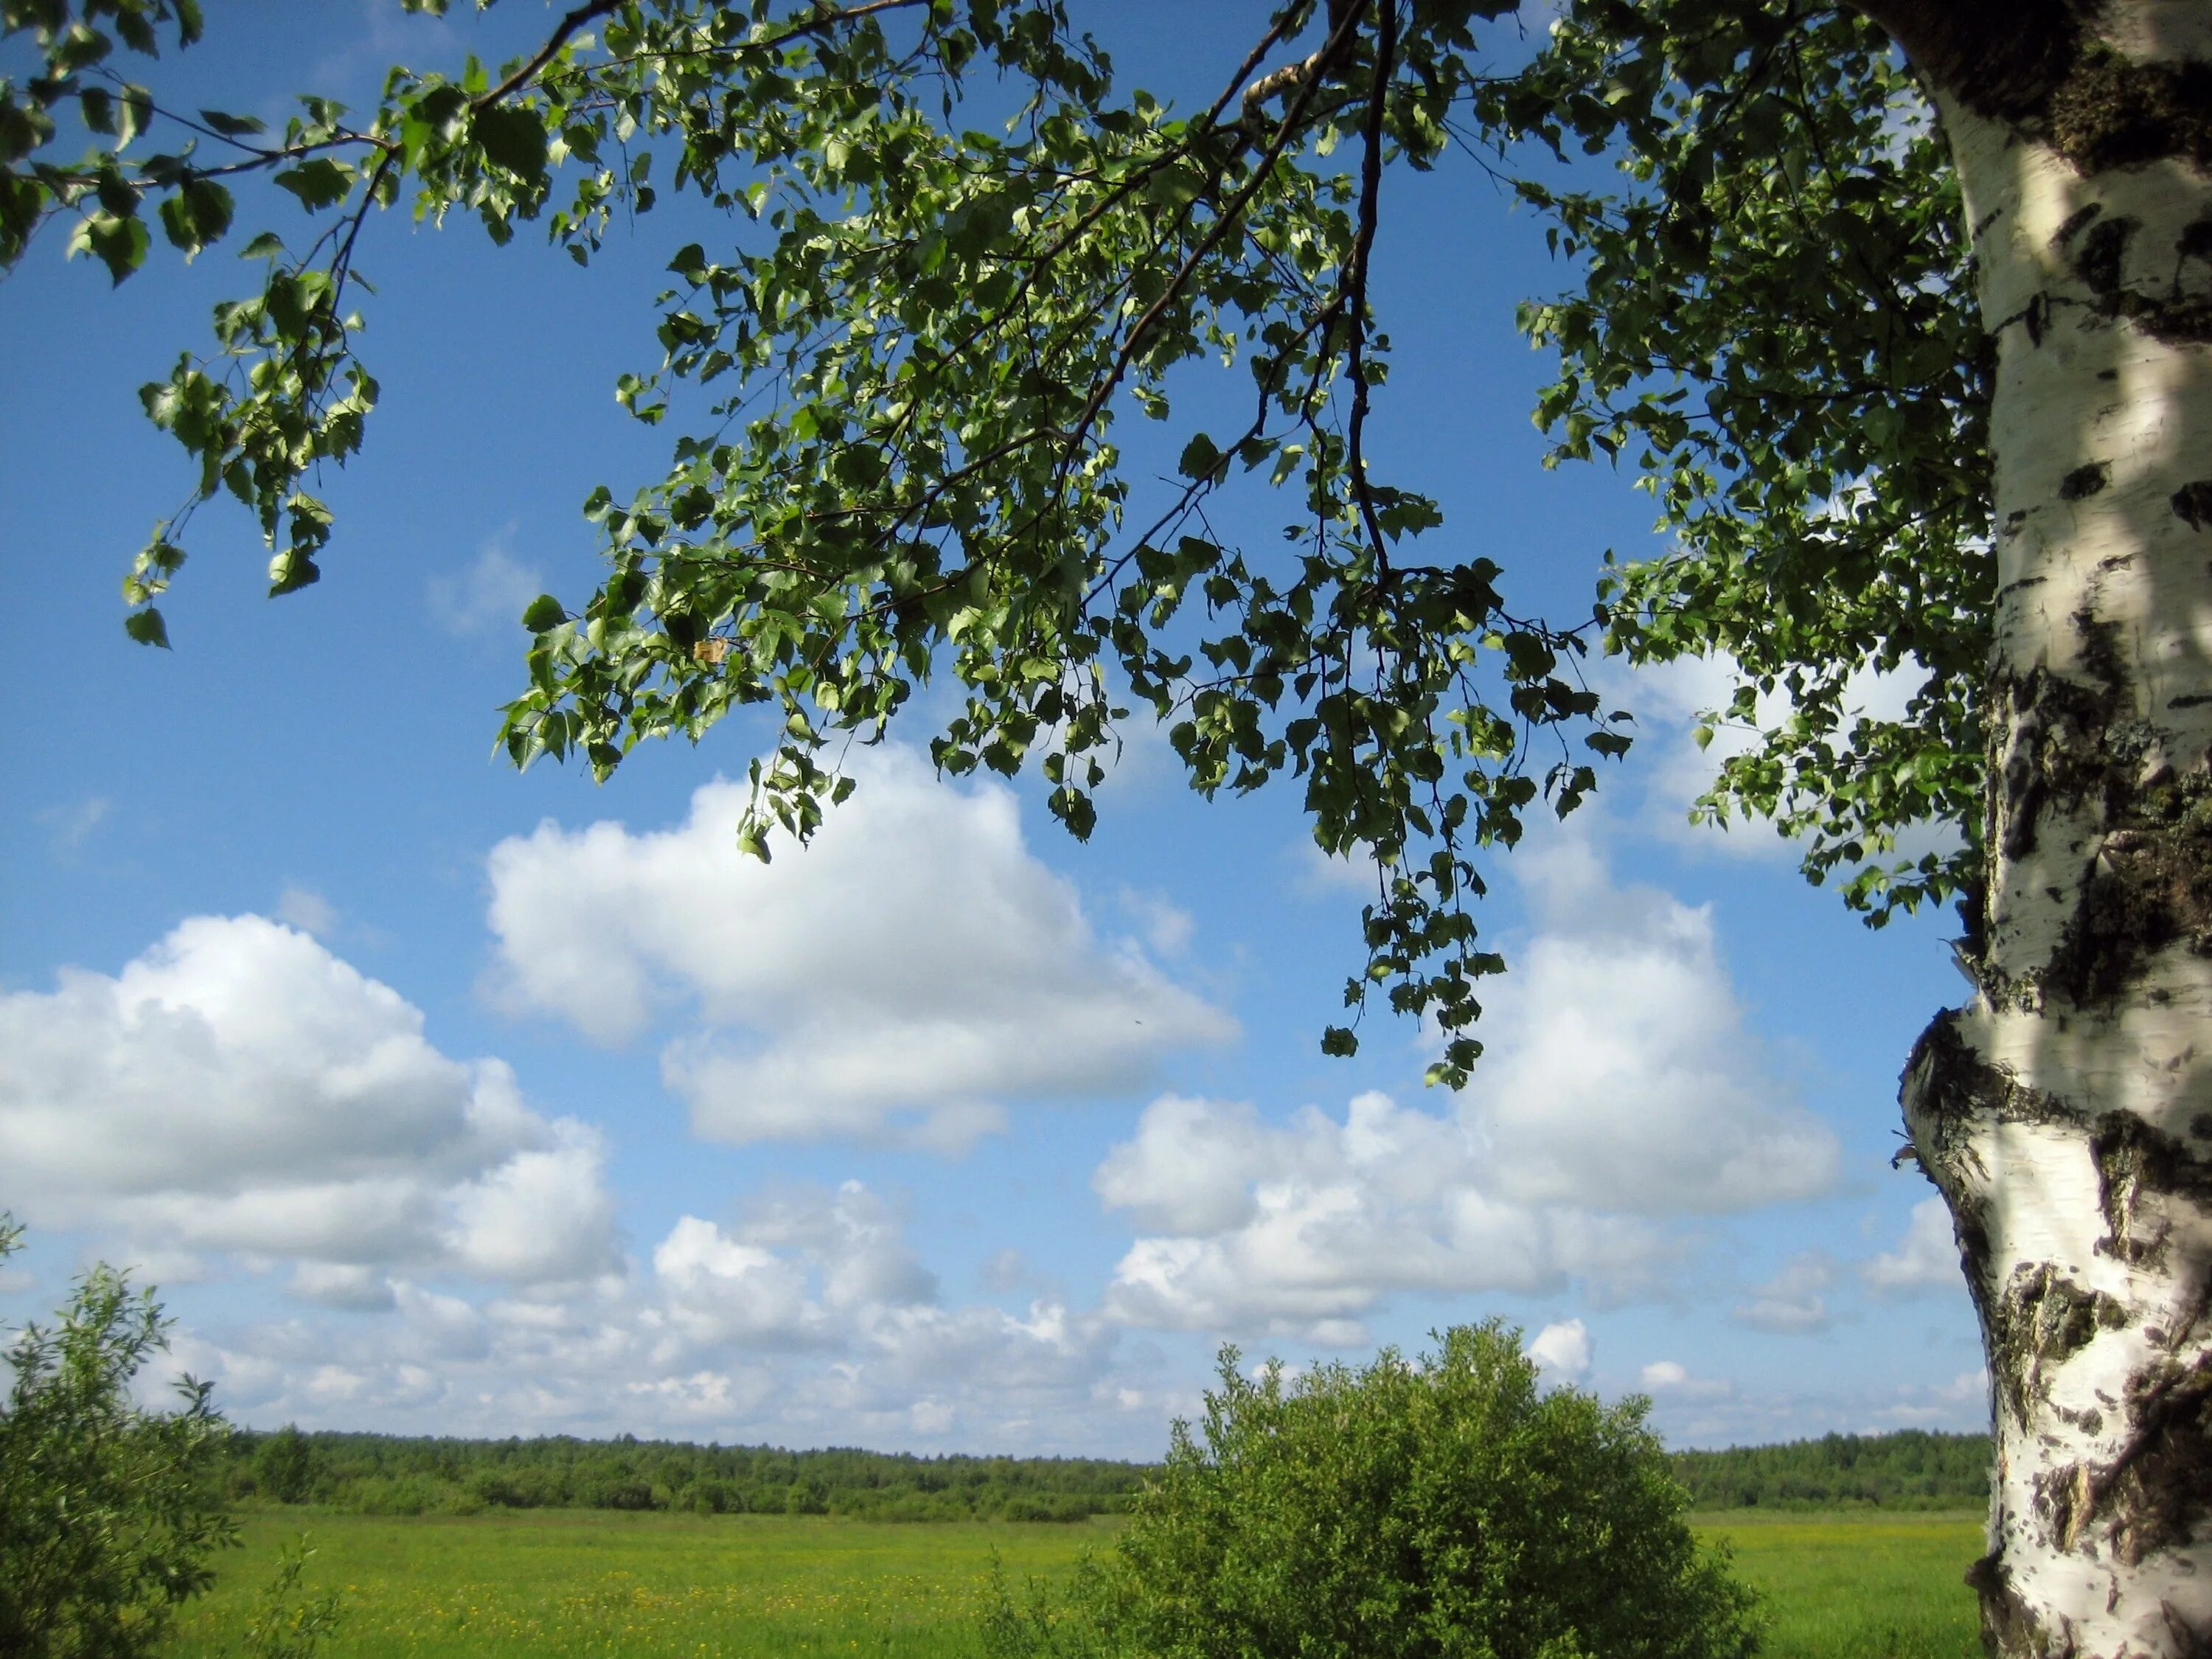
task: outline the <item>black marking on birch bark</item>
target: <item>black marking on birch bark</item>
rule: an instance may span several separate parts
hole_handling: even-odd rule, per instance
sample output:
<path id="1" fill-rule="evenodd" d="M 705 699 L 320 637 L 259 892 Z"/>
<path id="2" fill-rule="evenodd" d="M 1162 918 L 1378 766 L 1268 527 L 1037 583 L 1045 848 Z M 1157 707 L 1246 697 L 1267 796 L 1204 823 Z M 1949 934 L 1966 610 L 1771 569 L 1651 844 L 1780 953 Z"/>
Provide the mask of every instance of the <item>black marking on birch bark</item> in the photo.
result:
<path id="1" fill-rule="evenodd" d="M 2111 1520 L 2110 1535 L 2114 1553 L 2122 1565 L 2133 1567 L 2154 1553 L 2191 1540 L 2198 1520 L 2212 1510 L 2212 1356 L 2200 1355 L 2191 1364 L 2166 1355 L 2151 1363 L 2130 1379 L 2124 1404 L 2130 1428 L 2116 1457 L 2091 1476 L 2087 1495 L 2091 1517 Z"/>
<path id="2" fill-rule="evenodd" d="M 2094 296 L 2092 312 L 2106 319 L 2124 319 L 2139 330 L 2166 343 L 2212 341 L 2212 300 L 2183 289 L 2183 268 L 2195 254 L 2197 222 L 2185 228 L 2177 240 L 2175 265 L 2162 294 L 2126 283 L 2129 244 L 2142 224 L 2135 218 L 2123 216 L 2099 220 L 2087 230 L 2073 260 L 2073 271 Z M 2039 342 L 2039 333 L 2031 319 L 2030 335 Z"/>
<path id="3" fill-rule="evenodd" d="M 2082 1287 L 2049 1264 L 2019 1265 L 1995 1301 L 1988 1338 L 1992 1374 L 1998 1397 L 2018 1424 L 2031 1424 L 2038 1407 L 2049 1403 L 2049 1376 L 2103 1332 L 2121 1328 L 2128 1322 L 2124 1308 L 2110 1295 Z M 2038 1510 L 2049 1512 L 2045 1494 L 2039 1492 Z"/>
<path id="4" fill-rule="evenodd" d="M 1990 1659 L 2075 1659 L 2079 1645 L 2071 1620 L 2063 1614 L 2050 1614 L 2031 1607 L 2013 1584 L 2011 1572 L 1998 1552 L 1978 1559 L 1965 1572 L 1964 1583 L 1977 1592 L 1980 1601 L 1984 1648 Z"/>
<path id="5" fill-rule="evenodd" d="M 1987 885 L 1982 876 L 1976 875 L 1965 878 L 1954 909 L 1964 933 L 1958 944 L 1978 975 L 1987 951 Z"/>
<path id="6" fill-rule="evenodd" d="M 2081 247 L 2072 262 L 2075 276 L 2095 295 L 2107 314 L 2117 314 L 2127 245 L 2140 222 L 2132 217 L 2121 216 L 2098 222 L 2083 239 Z"/>
<path id="7" fill-rule="evenodd" d="M 1926 1167 L 1956 1167 L 1956 1157 L 1945 1157 L 1954 1137 L 1947 1132 L 1959 1126 L 1990 1120 L 2003 1122 L 2084 1125 L 2084 1113 L 2057 1096 L 2023 1084 L 2008 1067 L 1986 1060 L 1968 1044 L 1960 1030 L 1960 1012 L 1950 1009 L 1938 1015 L 1922 1033 L 1910 1054 L 1900 1085 L 1913 1094 L 1915 1105 L 1944 1130 L 1940 1146 L 1931 1148 L 1914 1138 Z"/>
<path id="8" fill-rule="evenodd" d="M 2201 532 L 2212 523 L 2212 479 L 2202 479 L 2186 483 L 2171 496 L 2171 505 L 2174 513 L 2194 531 Z"/>
<path id="9" fill-rule="evenodd" d="M 2109 484 L 2111 469 L 2108 463 L 2094 462 L 2075 469 L 2064 476 L 2059 485 L 2058 493 L 2061 499 L 2070 501 L 2085 499 L 2103 490 Z"/>
<path id="10" fill-rule="evenodd" d="M 2051 239 L 2053 248 L 2062 249 L 2083 228 L 2099 217 L 2104 210 L 2100 204 L 2090 203 L 2076 210 L 2063 221 Z"/>
<path id="11" fill-rule="evenodd" d="M 2212 781 L 2203 770 L 2167 776 L 2150 787 L 2136 789 L 2120 781 L 2130 757 L 2117 753 L 2108 774 L 2107 823 L 2112 823 L 2045 976 L 2045 982 L 2064 991 L 2079 1006 L 2110 1000 L 2128 988 L 2143 957 L 2179 941 L 2199 955 L 2212 955 Z"/>
<path id="12" fill-rule="evenodd" d="M 2082 641 L 2083 666 L 2100 683 L 2096 690 L 2039 668 L 2016 678 L 2001 675 L 1990 688 L 1990 706 L 2009 715 L 1996 723 L 1992 734 L 2000 747 L 1992 757 L 1992 827 L 2004 857 L 2018 860 L 2036 849 L 2040 815 L 2052 800 L 2071 805 L 2104 788 L 2105 738 L 2119 706 L 2118 646 L 2109 625 L 2098 623 L 2085 612 L 2074 618 Z"/>
<path id="13" fill-rule="evenodd" d="M 2100 1199 L 2109 1231 L 2096 1247 L 2099 1252 L 2139 1267 L 2162 1262 L 2170 1243 L 2173 1224 L 2167 1212 L 2173 1200 L 2198 1209 L 2212 1209 L 2212 1159 L 2198 1155 L 2183 1141 L 2131 1114 L 2114 1112 L 2100 1118 L 2090 1136 L 2090 1149 L 2099 1173 Z"/>

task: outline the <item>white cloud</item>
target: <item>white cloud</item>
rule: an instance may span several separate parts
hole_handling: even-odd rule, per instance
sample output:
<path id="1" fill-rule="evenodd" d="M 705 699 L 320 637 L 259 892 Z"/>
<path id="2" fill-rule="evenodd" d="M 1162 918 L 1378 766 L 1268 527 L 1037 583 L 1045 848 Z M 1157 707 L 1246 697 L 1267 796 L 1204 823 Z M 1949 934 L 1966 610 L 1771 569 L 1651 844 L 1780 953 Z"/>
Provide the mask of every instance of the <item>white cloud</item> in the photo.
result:
<path id="1" fill-rule="evenodd" d="M 1341 1122 L 1310 1108 L 1280 1127 L 1264 1124 L 1250 1105 L 1164 1097 L 1145 1110 L 1133 1140 L 1114 1147 L 1093 1177 L 1102 1197 L 1158 1233 L 1136 1240 L 1117 1267 L 1105 1307 L 1121 1323 L 1167 1328 L 1295 1334 L 1328 1346 L 1356 1346 L 1366 1339 L 1361 1318 L 1393 1291 L 1553 1291 L 1577 1273 L 1623 1286 L 1638 1282 L 1674 1254 L 1656 1229 L 1641 1218 L 1601 1215 L 1567 1206 L 1528 1206 L 1497 1195 L 1495 1167 L 1467 1123 L 1449 1115 L 1403 1108 L 1380 1093 L 1355 1097 Z"/>
<path id="2" fill-rule="evenodd" d="M 362 1264 L 302 1261 L 295 1265 L 289 1285 L 292 1293 L 304 1300 L 331 1307 L 365 1311 L 380 1311 L 396 1306 L 396 1296 L 390 1280 L 374 1267 Z M 164 1276 L 160 1282 L 167 1284 L 174 1282 Z"/>
<path id="3" fill-rule="evenodd" d="M 49 849 L 58 860 L 72 862 L 112 809 L 112 802 L 105 796 L 88 796 L 73 803 L 49 807 L 36 813 L 37 820 L 47 830 Z"/>
<path id="4" fill-rule="evenodd" d="M 1780 1334 L 1808 1334 L 1827 1329 L 1832 1322 L 1825 1296 L 1836 1278 L 1834 1262 L 1823 1252 L 1814 1249 L 1796 1254 L 1774 1277 L 1754 1288 L 1749 1298 L 1735 1305 L 1729 1316 L 1735 1322 L 1755 1329 Z"/>
<path id="5" fill-rule="evenodd" d="M 1528 1344 L 1527 1352 L 1547 1375 L 1564 1382 L 1577 1382 L 1588 1376 L 1593 1363 L 1594 1346 L 1587 1328 L 1579 1318 L 1545 1326 Z"/>
<path id="6" fill-rule="evenodd" d="M 505 532 L 482 544 L 475 558 L 458 573 L 431 579 L 426 593 L 432 613 L 448 632 L 457 635 L 490 634 L 495 630 L 519 630 L 521 614 L 544 587 L 539 570 L 514 557 Z"/>
<path id="7" fill-rule="evenodd" d="M 532 1114 L 503 1062 L 452 1060 L 424 1039 L 421 1012 L 300 932 L 250 915 L 191 918 L 114 976 L 66 969 L 55 992 L 0 994 L 0 1201 L 39 1226 L 94 1222 L 123 1231 L 136 1250 L 228 1251 L 331 1266 L 482 1273 L 520 1283 L 598 1273 L 611 1257 L 611 1211 L 600 1183 L 601 1150 L 593 1131 Z M 309 1272 L 302 1292 L 327 1301 L 343 1281 Z"/>
<path id="8" fill-rule="evenodd" d="M 1933 1385 L 1905 1385 L 1899 1389 L 1896 1401 L 1872 1413 L 1881 1428 L 1905 1426 L 1987 1429 L 1990 1407 L 1989 1376 L 1985 1368 L 1978 1368 L 1956 1374 L 1949 1382 Z"/>
<path id="9" fill-rule="evenodd" d="M 1486 1001 L 1486 1053 L 1468 1091 L 1424 1111 L 1371 1093 L 1353 1100 L 1341 1122 L 1310 1107 L 1277 1125 L 1248 1104 L 1163 1095 L 1094 1172 L 1094 1187 L 1109 1206 L 1130 1211 L 1144 1232 L 1119 1264 L 1105 1305 L 1122 1322 L 1180 1328 L 1268 1330 L 1354 1344 L 1364 1339 L 1361 1319 L 1394 1291 L 1552 1292 L 1577 1276 L 1609 1297 L 1655 1291 L 1686 1255 L 1686 1241 L 1663 1221 L 1806 1199 L 1831 1187 L 1839 1165 L 1836 1139 L 1767 1072 L 1720 961 L 1710 915 L 1651 889 L 1616 887 L 1585 845 L 1570 841 L 1517 854 L 1541 927 Z"/>
<path id="10" fill-rule="evenodd" d="M 1905 1235 L 1895 1249 L 1879 1255 L 1861 1265 L 1860 1274 L 1868 1286 L 1878 1292 L 1901 1294 L 1933 1287 L 1956 1288 L 1962 1283 L 1959 1252 L 1949 1213 L 1941 1197 L 1929 1197 L 1915 1204 Z"/>
<path id="11" fill-rule="evenodd" d="M 1735 1394 L 1734 1385 L 1727 1380 L 1694 1376 L 1680 1362 L 1663 1358 L 1644 1365 L 1639 1375 L 1639 1388 L 1661 1401 L 1709 1402 L 1728 1399 Z"/>
<path id="12" fill-rule="evenodd" d="M 1516 854 L 1540 927 L 1485 1001 L 1484 1032 L 1491 1042 L 1468 1096 L 1502 1195 L 1515 1200 L 1649 1214 L 1728 1212 L 1810 1197 L 1832 1187 L 1840 1165 L 1836 1138 L 1819 1120 L 1790 1102 L 1786 1088 L 1766 1068 L 1720 957 L 1711 915 L 1650 886 L 1616 886 L 1587 843 L 1565 839 Z"/>
<path id="13" fill-rule="evenodd" d="M 529 1293 L 470 1299 L 399 1279 L 387 1283 L 319 1269 L 302 1275 L 318 1301 L 353 1310 L 340 1321 L 285 1320 L 233 1333 L 219 1344 L 186 1334 L 171 1361 L 220 1382 L 220 1396 L 241 1421 L 355 1427 L 438 1425 L 449 1432 L 630 1431 L 801 1443 L 910 1443 L 959 1436 L 976 1445 L 1098 1451 L 1097 1403 L 1133 1390 L 1115 1365 L 1116 1332 L 1101 1319 L 1043 1299 L 1018 1316 L 987 1305 L 946 1307 L 913 1251 L 894 1206 L 859 1182 L 830 1188 L 798 1186 L 754 1198 L 728 1224 L 684 1215 L 662 1237 L 642 1270 Z M 1161 1405 L 1119 1430 L 1121 1450 L 1155 1455 L 1167 1410 Z"/>
<path id="14" fill-rule="evenodd" d="M 1124 887 L 1120 895 L 1121 906 L 1139 924 L 1146 942 L 1157 955 L 1170 958 L 1186 953 L 1195 933 L 1195 922 L 1191 915 L 1161 895 Z"/>
<path id="15" fill-rule="evenodd" d="M 1143 1085 L 1164 1051 L 1233 1034 L 1228 1018 L 1167 980 L 1135 947 L 1097 938 L 1070 887 L 1027 850 L 1013 795 L 999 787 L 952 788 L 909 750 L 864 751 L 854 766 L 860 786 L 805 850 L 784 842 L 770 866 L 738 855 L 732 838 L 746 791 L 720 781 L 698 790 L 684 824 L 641 835 L 605 821 L 574 832 L 550 823 L 492 851 L 490 923 L 499 942 L 498 994 L 513 1007 L 554 1012 L 603 1043 L 635 1038 L 670 1004 L 690 1004 L 698 1024 L 663 1049 L 663 1079 L 689 1103 L 697 1133 L 723 1141 L 845 1138 L 957 1149 L 1000 1126 L 1008 1101 L 1120 1091 Z"/>
<path id="16" fill-rule="evenodd" d="M 339 915 L 325 896 L 315 890 L 295 884 L 288 884 L 282 890 L 275 911 L 275 920 L 319 938 L 326 939 L 336 930 Z"/>

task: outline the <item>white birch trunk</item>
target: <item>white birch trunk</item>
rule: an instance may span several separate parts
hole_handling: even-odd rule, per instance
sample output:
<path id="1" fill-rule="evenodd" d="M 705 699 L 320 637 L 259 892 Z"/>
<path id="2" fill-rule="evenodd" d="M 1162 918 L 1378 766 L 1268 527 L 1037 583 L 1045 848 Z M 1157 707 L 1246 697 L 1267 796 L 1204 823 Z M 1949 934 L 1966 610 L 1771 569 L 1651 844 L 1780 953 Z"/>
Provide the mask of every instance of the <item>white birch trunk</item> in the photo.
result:
<path id="1" fill-rule="evenodd" d="M 1990 113 L 1964 86 L 1939 98 L 1967 202 L 1984 318 L 2001 348 L 1993 405 L 1999 584 L 1990 687 L 1990 861 L 1976 997 L 1929 1028 L 1904 1077 L 1905 1117 L 1922 1164 L 1948 1199 L 1987 1348 L 1996 1443 L 1988 1555 L 1974 1571 L 1994 1654 L 2079 1656 L 2212 1654 L 2212 177 L 2187 149 L 2121 164 L 2071 117 Z M 2087 27 L 2112 120 L 2130 119 L 2127 100 L 2190 82 L 2177 64 L 2212 64 L 2212 4 L 2206 0 L 2112 0 Z"/>

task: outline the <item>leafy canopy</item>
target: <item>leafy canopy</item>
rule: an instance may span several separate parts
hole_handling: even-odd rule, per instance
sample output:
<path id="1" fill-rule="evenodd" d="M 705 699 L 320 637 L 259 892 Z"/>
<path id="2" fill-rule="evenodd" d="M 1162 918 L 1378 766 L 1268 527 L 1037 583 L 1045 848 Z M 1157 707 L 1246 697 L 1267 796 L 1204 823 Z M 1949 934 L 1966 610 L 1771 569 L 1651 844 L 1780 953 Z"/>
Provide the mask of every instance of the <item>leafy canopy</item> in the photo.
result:
<path id="1" fill-rule="evenodd" d="M 848 790 L 842 745 L 879 739 L 919 687 L 949 672 L 963 695 L 931 744 L 945 771 L 1042 769 L 1054 815 L 1081 837 L 1123 721 L 1158 719 L 1201 794 L 1297 780 L 1319 846 L 1377 869 L 1337 1053 L 1374 992 L 1446 1033 L 1438 1079 L 1465 1080 L 1480 979 L 1502 967 L 1470 916 L 1484 848 L 1511 846 L 1532 809 L 1572 810 L 1630 740 L 1581 675 L 1593 642 L 1639 661 L 1726 652 L 1741 686 L 1715 719 L 1743 728 L 1701 810 L 1777 817 L 1870 918 L 1969 890 L 1979 830 L 1977 673 L 1988 627 L 1986 371 L 1941 141 L 1883 36 L 1850 10 L 1793 0 L 1577 0 L 1534 42 L 1498 0 L 1285 0 L 1206 106 L 1181 112 L 1118 84 L 1073 0 L 585 0 L 513 63 L 391 71 L 373 111 L 306 95 L 280 134 L 245 115 L 172 109 L 115 65 L 200 33 L 198 0 L 0 0 L 0 29 L 36 42 L 41 73 L 0 84 L 0 267 L 54 219 L 119 283 L 149 258 L 151 221 L 187 258 L 231 233 L 242 179 L 286 191 L 309 228 L 244 241 L 261 278 L 143 398 L 198 468 L 185 505 L 158 526 L 125 584 L 134 637 L 167 643 L 160 611 L 194 507 L 227 490 L 257 514 L 278 594 L 317 580 L 333 519 L 306 483 L 359 447 L 378 390 L 359 352 L 361 270 L 381 213 L 472 216 L 497 243 L 529 222 L 585 264 L 612 219 L 686 198 L 659 309 L 662 356 L 617 387 L 635 417 L 675 430 L 667 475 L 629 495 L 592 494 L 608 575 L 580 606 L 543 596 L 527 610 L 529 680 L 503 726 L 514 760 L 579 755 L 603 778 L 641 740 L 700 734 L 733 708 L 767 704 L 782 721 L 741 839 L 764 859 L 775 830 L 806 836 Z M 1654 492 L 1669 551 L 1607 569 L 1591 615 L 1559 622 L 1516 613 L 1500 562 L 1439 538 L 1437 504 L 1388 483 L 1366 432 L 1390 359 L 1368 281 L 1393 169 L 1485 165 L 1542 213 L 1583 287 L 1522 319 L 1562 362 L 1536 413 L 1563 459 L 1610 456 Z M 1140 509 L 1115 434 L 1129 417 L 1172 421 L 1179 374 L 1212 360 L 1248 383 L 1243 424 L 1182 434 L 1180 483 Z M 1207 502 L 1249 475 L 1281 492 L 1281 540 L 1224 537 Z M 1902 719 L 1850 715 L 1848 688 L 1870 668 L 1925 680 Z M 1899 832 L 1932 820 L 1955 830 L 1952 852 L 1900 856 Z M 93 141 L 76 162 L 52 159 L 68 115 Z"/>
<path id="2" fill-rule="evenodd" d="M 1728 1575 L 1723 1557 L 1700 1551 L 1683 1516 L 1687 1502 L 1637 1397 L 1611 1407 L 1570 1387 L 1545 1392 L 1514 1331 L 1494 1322 L 1443 1333 L 1439 1351 L 1413 1362 L 1388 1349 L 1360 1370 L 1329 1363 L 1291 1379 L 1277 1362 L 1248 1376 L 1226 1348 L 1200 1423 L 1177 1425 L 1165 1465 L 1139 1498 L 1108 1562 L 1090 1565 L 1060 1608 L 1035 1586 L 1025 1606 L 1000 1589 L 985 1621 L 991 1659 L 1142 1654 L 1165 1659 L 1575 1659 L 1575 1656 L 1635 1654 L 1651 1659 L 1746 1659 L 1756 1649 L 1751 1595 Z"/>

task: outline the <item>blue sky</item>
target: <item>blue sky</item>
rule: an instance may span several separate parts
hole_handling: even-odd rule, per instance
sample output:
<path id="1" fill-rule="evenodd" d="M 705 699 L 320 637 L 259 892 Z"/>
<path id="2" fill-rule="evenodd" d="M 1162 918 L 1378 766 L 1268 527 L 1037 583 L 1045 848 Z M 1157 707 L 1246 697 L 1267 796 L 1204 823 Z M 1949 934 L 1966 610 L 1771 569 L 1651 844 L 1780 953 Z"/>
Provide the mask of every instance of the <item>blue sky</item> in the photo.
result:
<path id="1" fill-rule="evenodd" d="M 118 291 L 52 237 L 0 290 L 0 592 L 15 625 L 0 676 L 15 750 L 0 830 L 0 1198 L 34 1233 L 0 1285 L 0 1322 L 50 1307 L 87 1260 L 135 1262 L 180 1319 L 174 1352 L 244 1423 L 489 1433 L 570 1431 L 950 1449 L 1157 1454 L 1224 1340 L 1294 1360 L 1361 1353 L 1494 1313 L 1521 1325 L 1553 1373 L 1613 1395 L 1641 1389 L 1678 1444 L 1981 1420 L 1979 1355 L 1943 1218 L 1917 1176 L 1891 1172 L 1897 1070 L 1926 1018 L 1959 994 L 1936 917 L 1871 933 L 1802 879 L 1771 832 L 1686 826 L 1702 772 L 1688 718 L 1726 684 L 1718 665 L 1601 677 L 1641 724 L 1597 805 L 1497 862 L 1485 923 L 1514 963 L 1487 1001 L 1488 1058 L 1464 1097 L 1423 1089 L 1424 1035 L 1370 1020 L 1356 1061 L 1323 1060 L 1315 1043 L 1355 959 L 1358 880 L 1312 854 L 1291 795 L 1200 804 L 1158 737 L 1135 732 L 1086 847 L 1052 827 L 1034 783 L 955 785 L 929 774 L 921 722 L 862 766 L 860 791 L 809 854 L 742 865 L 730 841 L 731 790 L 767 732 L 733 719 L 701 746 L 641 751 L 605 789 L 553 766 L 519 776 L 490 754 L 498 705 L 520 684 L 520 608 L 539 590 L 580 597 L 597 570 L 583 496 L 649 478 L 667 440 L 621 415 L 613 380 L 655 362 L 647 301 L 669 251 L 702 229 L 666 210 L 617 235 L 589 273 L 532 244 L 374 225 L 367 356 L 386 391 L 359 460 L 322 482 L 340 522 L 319 587 L 269 603 L 253 526 L 223 504 L 197 519 L 164 654 L 126 641 L 116 588 L 130 553 L 185 491 L 181 458 L 138 416 L 136 388 L 202 338 L 207 307 L 244 281 L 222 246 L 185 269 L 163 255 Z M 1527 411 L 1547 366 L 1512 331 L 1513 303 L 1563 285 L 1534 223 L 1464 165 L 1390 183 L 1378 290 L 1397 365 L 1371 441 L 1395 479 L 1443 501 L 1437 552 L 1497 558 L 1517 608 L 1582 613 L 1602 550 L 1651 551 L 1649 503 L 1604 469 L 1545 470 Z M 544 25 L 534 0 L 444 25 L 335 0 L 316 7 L 211 6 L 208 42 L 171 65 L 187 100 L 276 114 L 293 88 L 364 92 L 385 63 L 498 55 Z M 1192 100 L 1234 69 L 1261 6 L 1095 8 L 1125 78 Z M 1170 471 L 1166 439 L 1123 426 L 1136 477 Z M 1266 541 L 1281 509 L 1258 501 L 1241 530 Z"/>

